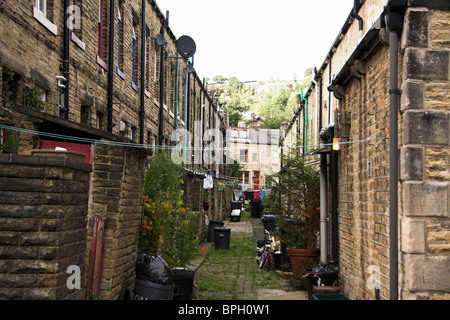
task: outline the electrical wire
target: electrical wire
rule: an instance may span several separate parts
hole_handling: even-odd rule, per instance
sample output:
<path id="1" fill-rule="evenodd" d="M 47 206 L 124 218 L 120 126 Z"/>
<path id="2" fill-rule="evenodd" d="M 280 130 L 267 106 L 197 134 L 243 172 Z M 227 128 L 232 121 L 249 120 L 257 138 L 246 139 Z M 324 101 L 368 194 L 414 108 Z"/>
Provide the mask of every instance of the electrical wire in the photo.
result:
<path id="1" fill-rule="evenodd" d="M 239 149 L 251 150 L 254 149 L 258 150 L 271 149 L 301 149 L 306 147 L 311 148 L 317 148 L 334 145 L 333 143 L 316 145 L 312 145 L 280 146 L 273 144 L 267 147 L 263 147 L 259 145 L 256 147 L 247 146 L 249 147 L 224 147 L 212 146 L 210 145 L 206 147 L 182 147 L 180 142 L 178 145 L 172 146 L 141 144 L 132 142 L 121 142 L 115 141 L 94 139 L 72 136 L 58 134 L 22 128 L 0 124 L 1 129 L 16 131 L 29 134 L 65 140 L 76 142 L 80 142 L 92 144 L 102 144 L 123 147 L 141 148 L 155 150 L 179 150 L 180 152 L 184 150 L 197 151 L 231 151 Z M 340 145 L 360 143 L 387 139 L 384 137 L 378 138 L 366 139 L 350 141 L 342 141 L 338 143 Z"/>

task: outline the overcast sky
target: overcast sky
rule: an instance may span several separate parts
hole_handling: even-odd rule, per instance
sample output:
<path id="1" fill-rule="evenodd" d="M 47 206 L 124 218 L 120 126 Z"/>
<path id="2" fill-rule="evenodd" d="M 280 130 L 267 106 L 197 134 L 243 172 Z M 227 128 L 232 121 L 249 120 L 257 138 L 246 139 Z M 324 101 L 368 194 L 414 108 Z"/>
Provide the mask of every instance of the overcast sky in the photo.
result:
<path id="1" fill-rule="evenodd" d="M 194 58 L 194 66 L 199 78 L 212 78 L 218 74 L 227 78 L 236 77 L 242 81 L 279 79 L 283 80 L 302 79 L 305 69 L 312 67 L 320 67 L 350 12 L 353 6 L 354 0 L 317 0 L 311 1 L 299 0 L 157 0 L 158 5 L 164 15 L 169 11 L 169 27 L 177 38 L 187 35 L 193 39 L 196 45 L 196 52 Z"/>

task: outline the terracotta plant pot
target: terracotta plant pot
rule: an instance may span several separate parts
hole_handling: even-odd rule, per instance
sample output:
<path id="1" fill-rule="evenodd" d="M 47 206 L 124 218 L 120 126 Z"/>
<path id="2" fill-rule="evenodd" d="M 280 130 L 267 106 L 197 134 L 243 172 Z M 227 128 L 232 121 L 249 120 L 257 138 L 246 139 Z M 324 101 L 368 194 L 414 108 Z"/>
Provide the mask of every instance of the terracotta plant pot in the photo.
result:
<path id="1" fill-rule="evenodd" d="M 302 249 L 293 249 L 287 248 L 286 251 L 289 256 L 291 263 L 292 271 L 299 274 L 303 276 L 305 270 L 312 268 L 318 261 L 320 256 L 320 248 Z"/>

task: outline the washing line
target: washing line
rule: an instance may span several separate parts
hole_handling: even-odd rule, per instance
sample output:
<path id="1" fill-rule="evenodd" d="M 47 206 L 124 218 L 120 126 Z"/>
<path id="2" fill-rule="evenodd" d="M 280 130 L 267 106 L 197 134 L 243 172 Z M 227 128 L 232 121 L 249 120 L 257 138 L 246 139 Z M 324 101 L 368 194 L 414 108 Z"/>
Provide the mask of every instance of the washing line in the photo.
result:
<path id="1" fill-rule="evenodd" d="M 0 129 L 15 131 L 36 135 L 54 138 L 67 140 L 75 142 L 81 142 L 93 144 L 101 144 L 124 147 L 141 148 L 155 150 L 177 150 L 181 151 L 184 149 L 179 145 L 174 146 L 154 145 L 142 144 L 131 142 L 122 142 L 85 138 L 51 133 L 16 127 L 0 124 Z M 201 147 L 190 147 L 188 146 L 184 148 L 185 150 L 200 151 L 222 150 L 225 151 L 230 151 L 238 149 L 252 150 L 277 149 L 302 149 L 306 147 L 311 148 L 318 148 L 335 145 L 332 143 L 327 144 L 313 145 L 280 146 L 276 145 L 269 145 L 265 147 L 258 145 L 255 147 L 217 147 L 213 146 Z M 338 143 L 340 145 L 361 143 L 387 139 L 384 136 L 379 138 L 375 138 L 349 141 L 342 141 Z"/>

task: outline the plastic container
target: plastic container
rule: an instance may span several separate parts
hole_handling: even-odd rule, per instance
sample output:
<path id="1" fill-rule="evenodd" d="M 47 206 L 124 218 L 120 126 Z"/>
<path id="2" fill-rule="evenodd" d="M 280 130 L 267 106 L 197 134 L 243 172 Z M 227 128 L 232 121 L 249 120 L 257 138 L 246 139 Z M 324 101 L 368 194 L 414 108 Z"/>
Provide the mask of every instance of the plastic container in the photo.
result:
<path id="1" fill-rule="evenodd" d="M 194 287 L 195 272 L 191 270 L 183 269 L 172 269 L 173 274 L 174 278 L 173 277 L 175 288 L 174 286 L 173 300 L 192 300 L 193 291 Z"/>
<path id="2" fill-rule="evenodd" d="M 224 223 L 223 222 L 215 221 L 209 221 L 209 225 L 208 232 L 207 241 L 210 242 L 214 242 L 214 228 L 219 227 L 223 227 L 224 225 Z"/>
<path id="3" fill-rule="evenodd" d="M 175 285 L 173 284 L 169 285 L 165 285 L 139 279 L 135 279 L 134 296 L 134 300 L 173 300 L 173 296 Z"/>
<path id="4" fill-rule="evenodd" d="M 269 231 L 274 230 L 275 230 L 276 226 L 276 217 L 273 215 L 265 215 L 262 217 L 262 221 L 264 225 L 264 228 Z"/>
<path id="5" fill-rule="evenodd" d="M 241 210 L 243 202 L 244 201 L 231 201 L 231 210 L 237 209 Z"/>
<path id="6" fill-rule="evenodd" d="M 230 246 L 230 234 L 231 228 L 225 227 L 217 227 L 215 228 L 214 229 L 214 234 L 215 250 L 226 249 L 224 250 L 229 250 Z"/>
<path id="7" fill-rule="evenodd" d="M 277 270 L 281 270 L 281 255 L 282 255 L 281 251 L 274 251 L 276 252 L 272 252 L 273 259 L 274 263 L 274 269 Z"/>
<path id="8" fill-rule="evenodd" d="M 241 210 L 239 209 L 233 209 L 230 215 L 230 221 L 235 222 L 239 222 L 240 220 L 241 214 Z"/>
<path id="9" fill-rule="evenodd" d="M 347 297 L 342 294 L 320 293 L 315 293 L 311 296 L 313 296 L 313 300 L 349 300 Z"/>
<path id="10" fill-rule="evenodd" d="M 261 213 L 263 209 L 263 207 L 261 201 L 262 200 L 256 200 L 252 199 L 251 204 L 251 216 L 254 218 L 259 218 L 261 217 Z"/>

